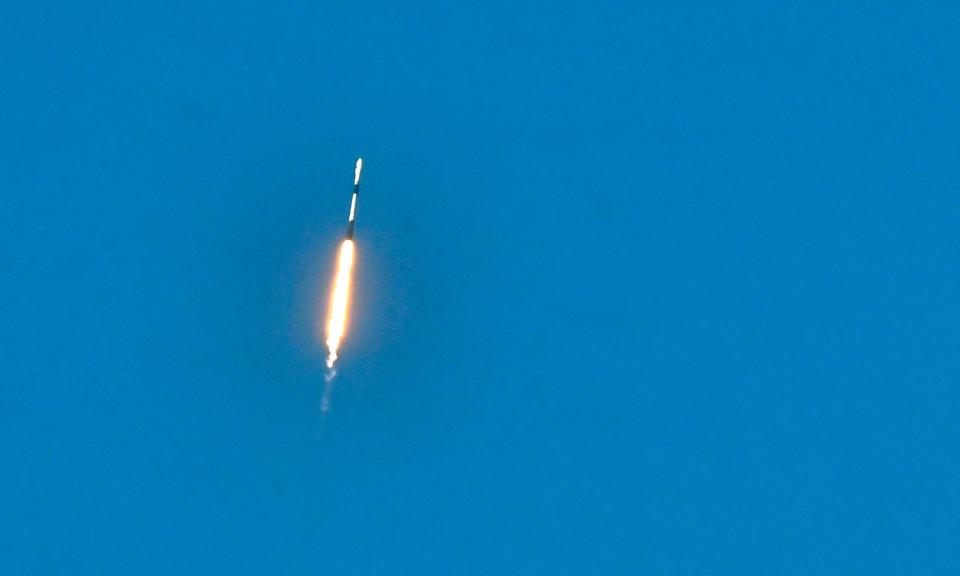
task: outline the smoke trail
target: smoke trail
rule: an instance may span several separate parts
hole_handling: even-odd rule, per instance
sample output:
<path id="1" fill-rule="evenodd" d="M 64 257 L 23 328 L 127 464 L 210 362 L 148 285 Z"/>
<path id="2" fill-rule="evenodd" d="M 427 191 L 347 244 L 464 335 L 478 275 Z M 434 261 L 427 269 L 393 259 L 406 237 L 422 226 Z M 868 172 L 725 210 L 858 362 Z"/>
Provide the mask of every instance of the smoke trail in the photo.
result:
<path id="1" fill-rule="evenodd" d="M 321 415 L 325 415 L 329 411 L 330 405 L 330 400 L 332 389 L 332 383 L 336 375 L 336 370 L 332 368 L 329 368 L 324 377 L 324 383 L 320 406 Z"/>

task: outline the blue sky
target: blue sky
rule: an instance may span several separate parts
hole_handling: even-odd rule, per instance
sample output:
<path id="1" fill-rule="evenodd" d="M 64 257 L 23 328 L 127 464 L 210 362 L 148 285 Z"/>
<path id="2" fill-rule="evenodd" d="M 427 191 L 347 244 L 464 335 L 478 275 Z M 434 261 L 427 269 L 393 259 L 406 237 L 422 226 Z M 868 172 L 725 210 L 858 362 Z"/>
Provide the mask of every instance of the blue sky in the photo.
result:
<path id="1" fill-rule="evenodd" d="M 7 6 L 0 18 L 0 219 L 4 336 L 0 349 L 0 560 L 10 574 L 853 574 L 957 573 L 960 494 L 957 345 L 960 238 L 957 8 L 950 3 L 561 3 L 418 5 L 283 3 L 252 8 L 217 2 Z M 364 155 L 354 310 L 329 414 L 319 432 L 324 353 L 316 334 L 349 204 L 353 160 Z"/>

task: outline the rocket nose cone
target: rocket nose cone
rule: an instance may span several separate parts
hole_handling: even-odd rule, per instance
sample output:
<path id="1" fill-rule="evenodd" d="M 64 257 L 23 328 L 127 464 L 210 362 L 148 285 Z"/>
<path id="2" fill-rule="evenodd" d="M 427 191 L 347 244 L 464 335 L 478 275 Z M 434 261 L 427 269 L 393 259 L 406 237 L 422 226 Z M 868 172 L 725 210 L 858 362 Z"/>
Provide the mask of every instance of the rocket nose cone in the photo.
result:
<path id="1" fill-rule="evenodd" d="M 361 173 L 362 167 L 362 158 L 358 158 L 356 163 L 355 170 L 355 183 L 354 181 L 355 186 L 358 185 Z"/>

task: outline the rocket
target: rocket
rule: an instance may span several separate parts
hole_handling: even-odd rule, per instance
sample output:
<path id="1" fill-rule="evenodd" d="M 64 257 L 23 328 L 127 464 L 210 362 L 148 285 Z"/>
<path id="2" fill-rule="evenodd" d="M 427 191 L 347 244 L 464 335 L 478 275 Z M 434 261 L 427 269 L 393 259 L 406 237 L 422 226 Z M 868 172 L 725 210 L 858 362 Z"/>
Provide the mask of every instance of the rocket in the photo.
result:
<path id="1" fill-rule="evenodd" d="M 328 376 L 332 379 L 334 372 L 333 367 L 338 355 L 339 346 L 347 325 L 350 294 L 350 289 L 355 249 L 353 239 L 360 177 L 362 168 L 362 159 L 358 157 L 355 168 L 354 186 L 345 238 L 341 243 L 338 255 L 336 272 L 331 296 L 328 320 L 326 328 L 326 342 L 329 352 L 327 360 L 327 366 L 331 371 Z"/>
<path id="2" fill-rule="evenodd" d="M 359 190 L 359 184 L 362 167 L 362 158 L 358 158 L 356 162 L 355 173 L 354 187 L 352 196 L 347 229 L 346 235 L 346 239 L 352 239 L 354 234 L 354 227 L 356 208 Z"/>

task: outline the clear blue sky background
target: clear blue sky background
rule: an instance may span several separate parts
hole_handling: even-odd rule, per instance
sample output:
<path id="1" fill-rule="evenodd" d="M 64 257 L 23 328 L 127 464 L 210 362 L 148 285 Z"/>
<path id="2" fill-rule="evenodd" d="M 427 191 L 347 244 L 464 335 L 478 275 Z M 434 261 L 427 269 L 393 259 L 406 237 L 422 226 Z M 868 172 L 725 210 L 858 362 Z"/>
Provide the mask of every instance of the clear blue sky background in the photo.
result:
<path id="1" fill-rule="evenodd" d="M 960 187 L 960 12 L 952 2 L 736 2 L 560 3 L 487 6 L 287 3 L 252 8 L 224 2 L 90 3 L 3 8 L 0 20 L 0 294 L 4 319 L 0 347 L 0 563 L 8 574 L 956 574 L 960 514 L 958 322 Z M 367 159 L 359 212 L 355 311 L 328 417 L 319 436 L 323 356 L 315 332 L 347 214 L 354 158 Z"/>

